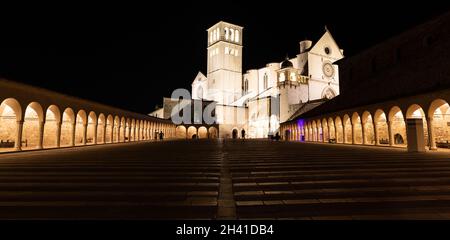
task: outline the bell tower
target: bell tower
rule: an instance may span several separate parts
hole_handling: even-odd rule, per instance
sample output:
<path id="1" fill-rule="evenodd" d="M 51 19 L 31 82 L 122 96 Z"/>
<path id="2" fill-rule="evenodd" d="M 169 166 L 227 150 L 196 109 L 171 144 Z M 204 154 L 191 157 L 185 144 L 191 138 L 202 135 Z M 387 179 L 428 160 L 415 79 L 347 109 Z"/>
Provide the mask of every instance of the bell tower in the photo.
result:
<path id="1" fill-rule="evenodd" d="M 217 101 L 220 104 L 230 104 L 239 98 L 242 92 L 242 47 L 243 27 L 221 21 L 212 26 L 207 30 L 208 36 L 208 44 L 207 48 L 208 52 L 207 59 L 208 99 Z"/>

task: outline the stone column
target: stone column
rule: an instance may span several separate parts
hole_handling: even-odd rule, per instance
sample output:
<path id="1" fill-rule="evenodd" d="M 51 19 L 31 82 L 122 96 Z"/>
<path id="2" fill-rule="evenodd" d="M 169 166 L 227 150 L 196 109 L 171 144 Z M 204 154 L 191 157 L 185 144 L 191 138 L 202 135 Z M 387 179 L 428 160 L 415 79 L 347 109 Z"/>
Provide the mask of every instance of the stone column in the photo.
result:
<path id="1" fill-rule="evenodd" d="M 56 125 L 56 147 L 58 148 L 60 147 L 61 137 L 61 132 L 62 124 L 61 122 L 57 122 Z"/>
<path id="2" fill-rule="evenodd" d="M 120 126 L 121 125 L 117 126 L 117 142 L 120 142 Z"/>
<path id="3" fill-rule="evenodd" d="M 328 133 L 327 138 L 328 136 L 328 142 L 331 138 L 330 126 L 328 122 L 327 127 L 327 135 Z"/>
<path id="4" fill-rule="evenodd" d="M 88 124 L 83 124 L 83 137 L 82 144 L 85 145 L 87 144 L 87 130 Z"/>
<path id="5" fill-rule="evenodd" d="M 335 142 L 338 143 L 338 132 L 336 124 L 334 124 L 334 129 L 335 135 L 334 139 L 335 137 Z"/>
<path id="6" fill-rule="evenodd" d="M 356 144 L 356 139 L 355 128 L 355 124 L 351 123 L 352 135 L 352 144 Z"/>
<path id="7" fill-rule="evenodd" d="M 128 135 L 129 139 L 128 137 L 128 142 L 131 142 L 131 124 L 130 127 L 128 129 Z"/>
<path id="8" fill-rule="evenodd" d="M 114 141 L 114 120 L 111 124 L 111 132 L 110 143 L 113 143 Z"/>
<path id="9" fill-rule="evenodd" d="M 389 146 L 394 146 L 393 132 L 392 130 L 391 121 L 387 121 L 388 129 L 389 142 Z"/>
<path id="10" fill-rule="evenodd" d="M 94 129 L 93 144 L 97 144 L 97 139 L 98 125 L 98 120 L 96 125 L 95 123 Z"/>
<path id="11" fill-rule="evenodd" d="M 15 145 L 15 149 L 16 151 L 20 151 L 22 150 L 21 145 L 22 145 L 21 143 L 22 139 L 23 127 L 24 122 L 22 121 L 17 121 L 16 124 L 16 134 Z"/>
<path id="12" fill-rule="evenodd" d="M 429 140 L 429 149 L 432 150 L 437 150 L 436 142 L 435 140 L 434 123 L 433 118 L 428 117 L 427 120 L 427 124 Z"/>
<path id="13" fill-rule="evenodd" d="M 363 124 L 365 125 L 361 124 L 362 130 L 362 139 L 363 145 L 367 145 L 366 135 L 365 124 Z"/>
<path id="14" fill-rule="evenodd" d="M 127 125 L 126 123 L 124 127 L 123 125 L 123 142 L 124 142 L 128 141 L 126 140 L 127 134 Z"/>
<path id="15" fill-rule="evenodd" d="M 378 126 L 377 126 L 375 121 L 373 117 L 372 119 L 372 122 L 374 130 L 374 135 L 375 145 L 378 146 L 379 144 L 379 139 Z"/>
<path id="16" fill-rule="evenodd" d="M 71 142 L 70 144 L 71 146 L 75 146 L 75 137 L 76 127 L 76 123 L 75 121 L 72 125 L 72 129 L 71 136 L 72 134 L 71 138 Z"/>
<path id="17" fill-rule="evenodd" d="M 324 128 L 325 127 L 321 126 L 321 131 L 322 129 L 321 134 L 322 132 L 321 137 L 322 135 L 321 142 L 324 143 L 325 141 L 325 135 Z"/>
<path id="18" fill-rule="evenodd" d="M 104 123 L 103 128 L 103 144 L 106 144 L 106 131 L 107 127 L 106 123 Z"/>
<path id="19" fill-rule="evenodd" d="M 44 131 L 44 127 L 45 123 L 44 121 L 40 121 L 39 123 L 39 127 L 38 129 L 39 133 L 38 144 L 37 149 L 43 149 L 43 143 Z"/>

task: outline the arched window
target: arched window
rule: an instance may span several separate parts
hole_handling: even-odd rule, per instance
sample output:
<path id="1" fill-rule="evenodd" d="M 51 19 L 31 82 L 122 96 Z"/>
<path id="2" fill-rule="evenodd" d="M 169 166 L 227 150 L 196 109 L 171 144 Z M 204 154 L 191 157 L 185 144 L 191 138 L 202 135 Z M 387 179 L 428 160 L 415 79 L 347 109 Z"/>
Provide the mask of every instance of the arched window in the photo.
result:
<path id="1" fill-rule="evenodd" d="M 216 29 L 216 40 L 219 40 L 220 38 L 220 29 L 218 29 L 220 28 Z"/>
<path id="2" fill-rule="evenodd" d="M 234 29 L 230 29 L 230 39 L 233 40 L 234 38 L 235 33 L 234 35 Z"/>
<path id="3" fill-rule="evenodd" d="M 235 42 L 239 42 L 240 38 L 239 40 L 240 37 L 239 32 L 237 29 L 235 32 Z"/>
<path id="4" fill-rule="evenodd" d="M 264 84 L 264 89 L 267 89 L 268 87 L 268 77 L 267 73 L 264 73 L 263 82 L 264 80 L 263 86 Z"/>
<path id="5" fill-rule="evenodd" d="M 243 80 L 242 88 L 244 96 L 246 93 L 247 95 L 248 89 L 248 79 L 244 79 L 246 80 Z"/>
<path id="6" fill-rule="evenodd" d="M 228 40 L 229 38 L 229 31 L 228 27 L 225 27 L 224 30 L 225 35 L 225 39 Z"/>

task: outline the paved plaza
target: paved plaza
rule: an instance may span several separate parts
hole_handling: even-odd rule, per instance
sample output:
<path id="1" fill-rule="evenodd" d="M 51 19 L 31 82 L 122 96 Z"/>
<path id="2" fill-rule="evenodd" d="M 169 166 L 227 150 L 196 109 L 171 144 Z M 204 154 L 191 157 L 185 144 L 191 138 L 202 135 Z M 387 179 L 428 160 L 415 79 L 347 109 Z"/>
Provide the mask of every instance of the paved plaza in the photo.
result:
<path id="1" fill-rule="evenodd" d="M 117 144 L 0 154 L 0 219 L 314 219 L 450 219 L 450 152 L 407 153 L 405 149 L 359 146 L 286 142 L 275 142 L 264 140 L 190 140 Z"/>

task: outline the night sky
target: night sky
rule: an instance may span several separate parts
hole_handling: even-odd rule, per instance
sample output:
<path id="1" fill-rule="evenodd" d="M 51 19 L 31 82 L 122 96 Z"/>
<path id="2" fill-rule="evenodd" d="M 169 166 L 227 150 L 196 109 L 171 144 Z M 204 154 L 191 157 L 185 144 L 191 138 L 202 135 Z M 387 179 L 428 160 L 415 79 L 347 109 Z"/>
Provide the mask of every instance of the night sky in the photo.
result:
<path id="1" fill-rule="evenodd" d="M 242 5 L 244 1 L 225 1 L 221 4 L 210 1 L 191 4 L 167 1 L 160 6 L 145 5 L 139 6 L 82 5 L 54 6 L 37 5 L 18 8 L 0 8 L 0 76 L 79 97 L 142 113 L 148 113 L 177 87 L 190 89 L 190 85 L 199 70 L 206 74 L 206 50 L 207 40 L 206 29 L 221 20 L 244 26 L 244 70 L 263 67 L 266 63 L 283 60 L 287 53 L 293 58 L 298 52 L 298 42 L 305 39 L 317 40 L 323 32 L 326 24 L 347 57 L 449 10 L 449 4 L 425 2 L 404 4 L 391 7 L 392 1 L 375 1 L 371 3 L 365 1 L 349 7 L 349 3 L 331 4 L 321 1 L 314 5 L 309 5 L 303 1 L 291 1 L 253 2 Z"/>

